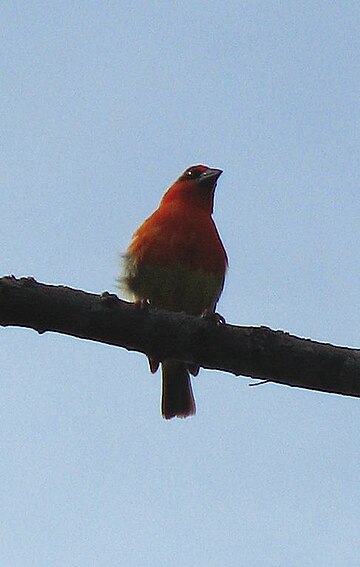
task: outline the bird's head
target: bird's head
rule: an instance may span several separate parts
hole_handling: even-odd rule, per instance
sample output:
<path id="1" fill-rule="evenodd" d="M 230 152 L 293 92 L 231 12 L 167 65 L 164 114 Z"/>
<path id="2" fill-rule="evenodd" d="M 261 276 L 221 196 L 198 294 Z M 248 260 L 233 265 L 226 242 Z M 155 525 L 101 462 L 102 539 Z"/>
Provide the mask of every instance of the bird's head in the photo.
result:
<path id="1" fill-rule="evenodd" d="M 213 206 L 214 193 L 218 179 L 222 173 L 222 170 L 213 168 L 203 165 L 195 165 L 186 169 L 165 194 L 161 202 L 161 205 L 179 201 L 184 204 L 189 204 L 189 206 L 195 206 L 205 210 L 212 214 Z"/>

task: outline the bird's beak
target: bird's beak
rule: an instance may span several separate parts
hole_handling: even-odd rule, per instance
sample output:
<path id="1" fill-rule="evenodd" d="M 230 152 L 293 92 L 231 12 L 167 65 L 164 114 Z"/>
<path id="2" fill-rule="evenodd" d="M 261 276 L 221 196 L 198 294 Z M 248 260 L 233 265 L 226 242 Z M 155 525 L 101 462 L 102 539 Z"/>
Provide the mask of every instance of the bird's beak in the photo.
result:
<path id="1" fill-rule="evenodd" d="M 217 180 L 223 172 L 221 169 L 211 168 L 208 169 L 208 170 L 201 174 L 200 178 L 199 176 L 199 181 L 201 182 L 210 180 L 217 181 Z"/>

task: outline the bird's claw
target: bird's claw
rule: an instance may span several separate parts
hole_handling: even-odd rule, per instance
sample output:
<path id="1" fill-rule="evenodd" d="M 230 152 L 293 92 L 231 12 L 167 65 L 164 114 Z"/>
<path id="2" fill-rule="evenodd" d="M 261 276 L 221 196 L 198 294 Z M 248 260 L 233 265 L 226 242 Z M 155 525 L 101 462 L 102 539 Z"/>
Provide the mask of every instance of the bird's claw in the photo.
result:
<path id="1" fill-rule="evenodd" d="M 201 316 L 203 318 L 216 324 L 217 325 L 221 325 L 226 323 L 225 318 L 221 315 L 208 309 L 205 309 Z"/>
<path id="2" fill-rule="evenodd" d="M 148 310 L 148 309 L 150 305 L 150 301 L 151 300 L 142 298 L 143 299 L 136 300 L 134 303 L 134 305 L 138 308 Z"/>

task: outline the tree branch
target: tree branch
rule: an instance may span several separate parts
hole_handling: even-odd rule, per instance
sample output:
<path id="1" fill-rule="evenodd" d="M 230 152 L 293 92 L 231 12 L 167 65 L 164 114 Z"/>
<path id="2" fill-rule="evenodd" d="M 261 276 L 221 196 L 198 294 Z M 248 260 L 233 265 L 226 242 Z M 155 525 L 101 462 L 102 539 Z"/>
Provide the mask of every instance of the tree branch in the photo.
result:
<path id="1" fill-rule="evenodd" d="M 0 325 L 25 327 L 33 329 L 40 333 L 51 331 L 117 346 L 151 355 L 159 360 L 170 359 L 184 360 L 204 367 L 303 388 L 360 397 L 360 350 L 334 346 L 292 336 L 282 331 L 274 331 L 266 327 L 244 327 L 229 325 L 217 325 L 206 320 L 181 313 L 175 313 L 152 309 L 143 309 L 126 302 L 107 292 L 101 295 L 92 294 L 62 286 L 55 286 L 38 283 L 32 278 L 17 278 L 10 276 L 0 278 Z"/>

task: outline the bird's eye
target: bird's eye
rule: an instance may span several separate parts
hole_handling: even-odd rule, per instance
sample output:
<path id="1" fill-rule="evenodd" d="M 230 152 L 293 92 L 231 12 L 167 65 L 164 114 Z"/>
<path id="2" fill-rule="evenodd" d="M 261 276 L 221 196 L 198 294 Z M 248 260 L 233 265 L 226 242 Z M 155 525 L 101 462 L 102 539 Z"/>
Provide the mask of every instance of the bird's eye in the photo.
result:
<path id="1" fill-rule="evenodd" d="M 201 173 L 199 170 L 195 169 L 190 169 L 186 172 L 186 176 L 191 179 L 195 179 L 199 177 L 200 177 Z"/>

